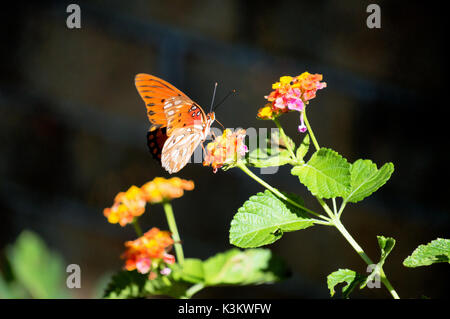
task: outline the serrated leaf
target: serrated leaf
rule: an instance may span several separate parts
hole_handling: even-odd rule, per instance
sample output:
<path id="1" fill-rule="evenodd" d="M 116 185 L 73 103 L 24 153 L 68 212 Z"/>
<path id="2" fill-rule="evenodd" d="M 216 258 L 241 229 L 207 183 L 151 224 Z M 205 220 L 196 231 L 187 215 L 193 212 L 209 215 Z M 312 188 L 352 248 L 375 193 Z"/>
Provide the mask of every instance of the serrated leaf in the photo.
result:
<path id="1" fill-rule="evenodd" d="M 386 259 L 394 247 L 396 242 L 394 238 L 391 237 L 377 236 L 378 243 L 381 251 L 380 255 L 380 259 L 369 276 L 367 276 L 367 277 L 360 287 L 362 289 L 366 286 L 368 282 L 372 281 L 377 277 L 379 278 L 381 275 L 381 271 Z"/>
<path id="2" fill-rule="evenodd" d="M 425 245 L 421 245 L 416 248 L 412 254 L 403 261 L 403 265 L 407 267 L 413 267 L 428 266 L 435 263 L 439 263 L 443 262 L 450 263 L 450 239 L 438 238 Z"/>
<path id="3" fill-rule="evenodd" d="M 355 203 L 362 200 L 370 195 L 377 190 L 387 182 L 391 176 L 394 170 L 394 165 L 391 163 L 385 163 L 379 170 L 377 167 L 372 161 L 359 159 L 351 165 L 350 171 L 351 177 L 351 189 L 344 199 L 347 202 Z"/>
<path id="4" fill-rule="evenodd" d="M 293 167 L 291 174 L 298 176 L 301 183 L 305 185 L 313 195 L 323 198 L 344 197 L 350 190 L 350 165 L 346 159 L 333 150 L 325 148 L 322 148 L 315 152 L 307 163 Z"/>
<path id="5" fill-rule="evenodd" d="M 309 149 L 310 143 L 310 139 L 309 134 L 306 134 L 302 142 L 298 148 L 296 152 L 296 156 L 298 161 L 303 161 L 304 159 L 304 157 L 307 153 Z"/>
<path id="6" fill-rule="evenodd" d="M 238 211 L 231 222 L 230 235 L 230 243 L 242 248 L 246 248 L 257 247 L 273 243 L 281 237 L 283 233 L 303 229 L 311 226 L 314 224 L 313 220 L 300 217 L 296 214 L 291 212 L 283 201 L 267 190 L 263 193 L 259 193 L 249 198 Z"/>
<path id="7" fill-rule="evenodd" d="M 288 273 L 286 266 L 280 259 L 274 257 L 269 249 L 250 249 L 242 251 L 238 249 L 231 249 L 231 250 L 221 253 L 209 258 L 204 262 L 205 280 L 205 285 L 209 286 L 226 285 L 244 285 L 270 283 L 278 281 L 286 277 Z"/>
<path id="8" fill-rule="evenodd" d="M 347 283 L 342 289 L 342 293 L 344 298 L 348 298 L 350 294 L 353 290 L 365 277 L 352 270 L 348 269 L 340 269 L 332 273 L 327 276 L 327 284 L 330 291 L 330 295 L 334 297 L 335 291 L 335 286 L 342 283 Z"/>

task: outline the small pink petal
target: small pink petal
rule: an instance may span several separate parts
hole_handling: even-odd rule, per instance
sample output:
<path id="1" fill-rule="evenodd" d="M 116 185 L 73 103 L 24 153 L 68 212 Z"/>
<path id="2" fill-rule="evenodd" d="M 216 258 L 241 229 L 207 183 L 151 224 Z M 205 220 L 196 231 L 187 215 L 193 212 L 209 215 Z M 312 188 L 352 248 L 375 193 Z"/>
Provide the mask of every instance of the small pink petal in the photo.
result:
<path id="1" fill-rule="evenodd" d="M 148 273 L 151 267 L 151 262 L 150 258 L 140 258 L 136 263 L 136 267 L 138 272 L 142 274 L 144 274 Z"/>
<path id="2" fill-rule="evenodd" d="M 170 274 L 171 273 L 171 269 L 167 267 L 163 269 L 160 271 L 161 274 L 166 276 Z"/>

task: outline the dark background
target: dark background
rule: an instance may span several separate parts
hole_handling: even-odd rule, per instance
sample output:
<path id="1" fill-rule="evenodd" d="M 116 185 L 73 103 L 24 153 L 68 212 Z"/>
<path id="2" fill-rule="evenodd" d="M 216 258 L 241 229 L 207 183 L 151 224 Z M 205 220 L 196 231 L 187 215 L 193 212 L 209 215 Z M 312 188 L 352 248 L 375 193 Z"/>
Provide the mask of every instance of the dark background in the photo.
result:
<path id="1" fill-rule="evenodd" d="M 273 124 L 254 118 L 274 82 L 282 75 L 297 75 L 305 71 L 323 74 L 328 85 L 309 106 L 309 118 L 321 146 L 332 147 L 351 161 L 368 157 L 380 166 L 389 160 L 395 164 L 395 171 L 390 181 L 374 195 L 357 205 L 348 205 L 342 221 L 373 260 L 379 257 L 376 234 L 397 238 L 397 244 L 384 267 L 389 278 L 402 298 L 447 298 L 448 264 L 412 269 L 403 267 L 402 262 L 416 247 L 439 237 L 449 237 L 447 110 L 444 43 L 447 39 L 443 9 L 431 1 L 421 6 L 408 2 L 376 1 L 381 7 L 381 29 L 369 29 L 366 25 L 368 1 L 179 1 L 80 1 L 82 29 L 66 28 L 66 1 L 50 1 L 2 6 L 0 35 L 2 42 L 0 59 L 0 248 L 12 242 L 23 229 L 34 230 L 69 263 L 80 264 L 82 271 L 82 288 L 77 291 L 78 297 L 90 297 L 97 282 L 105 274 L 119 270 L 124 241 L 134 238 L 133 228 L 108 224 L 102 213 L 103 208 L 111 205 L 115 194 L 133 185 L 141 185 L 157 176 L 169 176 L 148 154 L 145 139 L 148 123 L 145 107 L 134 86 L 134 75 L 141 72 L 157 75 L 171 82 L 204 107 L 209 106 L 214 81 L 219 81 L 218 99 L 231 89 L 239 91 L 215 114 L 226 127 L 266 127 Z M 210 168 L 189 164 L 177 176 L 195 181 L 196 189 L 173 203 L 186 256 L 204 258 L 229 248 L 228 231 L 232 217 L 245 200 L 263 189 L 238 169 L 213 174 Z M 332 228 L 317 226 L 306 230 L 286 234 L 270 248 L 287 262 L 294 274 L 292 278 L 278 284 L 258 287 L 212 288 L 201 292 L 197 297 L 328 298 L 326 275 L 339 268 L 349 268 L 365 273 L 365 265 L 340 234 Z M 261 176 L 274 186 L 302 195 L 309 207 L 319 208 L 286 166 L 278 174 Z M 142 217 L 142 226 L 167 228 L 161 208 L 156 207 Z M 298 116 L 291 115 L 282 117 L 282 124 L 298 144 Z M 355 297 L 390 298 L 384 287 L 354 293 Z"/>

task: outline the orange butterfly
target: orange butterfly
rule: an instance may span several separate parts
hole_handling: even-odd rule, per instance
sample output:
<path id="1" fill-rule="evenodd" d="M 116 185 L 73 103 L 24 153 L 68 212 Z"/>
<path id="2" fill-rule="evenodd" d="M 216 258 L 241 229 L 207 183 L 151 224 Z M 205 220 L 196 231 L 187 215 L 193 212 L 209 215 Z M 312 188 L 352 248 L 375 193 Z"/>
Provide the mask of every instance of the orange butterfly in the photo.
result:
<path id="1" fill-rule="evenodd" d="M 150 151 L 154 158 L 160 161 L 161 165 L 171 174 L 179 171 L 186 165 L 197 146 L 205 141 L 210 131 L 211 124 L 215 121 L 215 113 L 213 112 L 206 114 L 201 107 L 182 92 L 167 82 L 155 76 L 141 73 L 136 75 L 135 80 L 135 85 L 140 95 L 146 104 L 148 117 L 151 124 L 150 128 L 147 134 L 147 143 Z"/>

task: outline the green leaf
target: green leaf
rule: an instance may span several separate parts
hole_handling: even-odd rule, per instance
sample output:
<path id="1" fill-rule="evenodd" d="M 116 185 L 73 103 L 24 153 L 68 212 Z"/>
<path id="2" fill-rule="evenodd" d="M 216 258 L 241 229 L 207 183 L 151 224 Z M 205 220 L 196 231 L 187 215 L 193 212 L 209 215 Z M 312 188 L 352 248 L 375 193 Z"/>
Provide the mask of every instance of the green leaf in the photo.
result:
<path id="1" fill-rule="evenodd" d="M 187 289 L 190 287 L 190 284 L 182 281 L 175 280 L 171 275 L 167 276 L 159 276 L 155 279 L 151 280 L 148 279 L 148 275 L 141 274 L 136 271 L 121 271 L 113 276 L 104 293 L 104 298 L 117 299 L 144 298 L 150 296 L 168 296 L 176 298 L 185 298 Z"/>
<path id="2" fill-rule="evenodd" d="M 438 239 L 434 240 L 427 244 L 418 246 L 414 251 L 411 256 L 407 257 L 403 262 L 404 266 L 413 268 L 421 266 L 428 266 L 432 264 L 437 263 L 443 262 L 450 263 L 450 239 L 436 238 Z"/>
<path id="3" fill-rule="evenodd" d="M 181 268 L 181 279 L 187 282 L 196 283 L 203 282 L 204 278 L 203 261 L 199 259 L 190 258 L 186 259 L 185 259 L 183 264 Z"/>
<path id="4" fill-rule="evenodd" d="M 209 258 L 204 262 L 205 280 L 205 285 L 209 286 L 226 285 L 245 285 L 271 283 L 278 281 L 286 277 L 288 273 L 286 266 L 280 259 L 274 257 L 269 249 L 250 249 L 242 251 L 235 248 Z"/>
<path id="5" fill-rule="evenodd" d="M 247 159 L 247 163 L 255 167 L 264 167 L 281 166 L 286 164 L 292 161 L 288 148 L 295 149 L 295 144 L 290 138 L 286 136 L 286 143 L 280 137 L 280 133 L 278 129 L 272 132 L 270 138 L 265 138 L 266 148 L 257 148 L 253 150 L 248 154 Z"/>
<path id="6" fill-rule="evenodd" d="M 327 284 L 330 291 L 330 295 L 334 297 L 335 291 L 335 286 L 342 283 L 347 283 L 342 289 L 342 293 L 344 298 L 348 298 L 350 294 L 353 290 L 365 277 L 359 274 L 352 270 L 348 269 L 340 269 L 332 273 L 327 276 Z"/>
<path id="7" fill-rule="evenodd" d="M 14 277 L 20 285 L 24 287 L 33 298 L 45 299 L 50 298 L 67 298 L 68 294 L 65 286 L 66 280 L 65 266 L 61 256 L 49 250 L 41 238 L 36 234 L 30 231 L 23 231 L 12 246 L 7 247 L 6 253 L 11 266 Z"/>
<path id="8" fill-rule="evenodd" d="M 365 280 L 361 285 L 361 289 L 365 287 L 366 286 L 368 282 L 372 281 L 377 277 L 379 278 L 381 275 L 381 271 L 386 259 L 394 247 L 396 242 L 394 238 L 391 237 L 377 236 L 378 243 L 381 251 L 380 261 L 375 265 L 375 267 L 371 273 Z"/>
<path id="9" fill-rule="evenodd" d="M 120 299 L 131 298 L 145 297 L 144 289 L 146 281 L 148 280 L 148 276 L 141 274 L 136 271 L 120 271 L 111 278 L 111 280 L 105 290 L 104 294 L 104 298 Z"/>
<path id="10" fill-rule="evenodd" d="M 391 163 L 385 163 L 379 170 L 377 167 L 372 161 L 359 159 L 351 165 L 350 171 L 351 177 L 351 190 L 344 199 L 347 202 L 355 203 L 362 200 L 370 195 L 377 190 L 387 182 L 391 176 L 394 170 L 394 165 Z"/>
<path id="11" fill-rule="evenodd" d="M 255 167 L 259 167 L 260 168 L 264 167 L 283 166 L 291 161 L 290 155 L 288 150 L 283 150 L 279 152 L 273 152 L 269 150 L 264 151 L 258 148 L 250 152 L 250 153 L 247 159 L 247 163 Z"/>
<path id="12" fill-rule="evenodd" d="M 305 185 L 313 195 L 323 198 L 344 197 L 350 190 L 350 165 L 346 159 L 333 150 L 325 148 L 322 148 L 315 152 L 307 163 L 293 167 L 291 174 L 298 176 L 301 183 Z"/>
<path id="13" fill-rule="evenodd" d="M 307 153 L 309 149 L 310 143 L 310 139 L 309 134 L 306 134 L 302 142 L 298 148 L 296 152 L 296 156 L 299 162 L 304 160 L 304 157 Z"/>
<path id="14" fill-rule="evenodd" d="M 283 233 L 303 229 L 311 226 L 314 224 L 313 220 L 300 217 L 296 214 L 291 212 L 285 203 L 267 189 L 264 193 L 259 193 L 249 198 L 238 211 L 231 222 L 230 235 L 230 243 L 242 248 L 257 247 L 273 243 L 281 237 Z"/>

